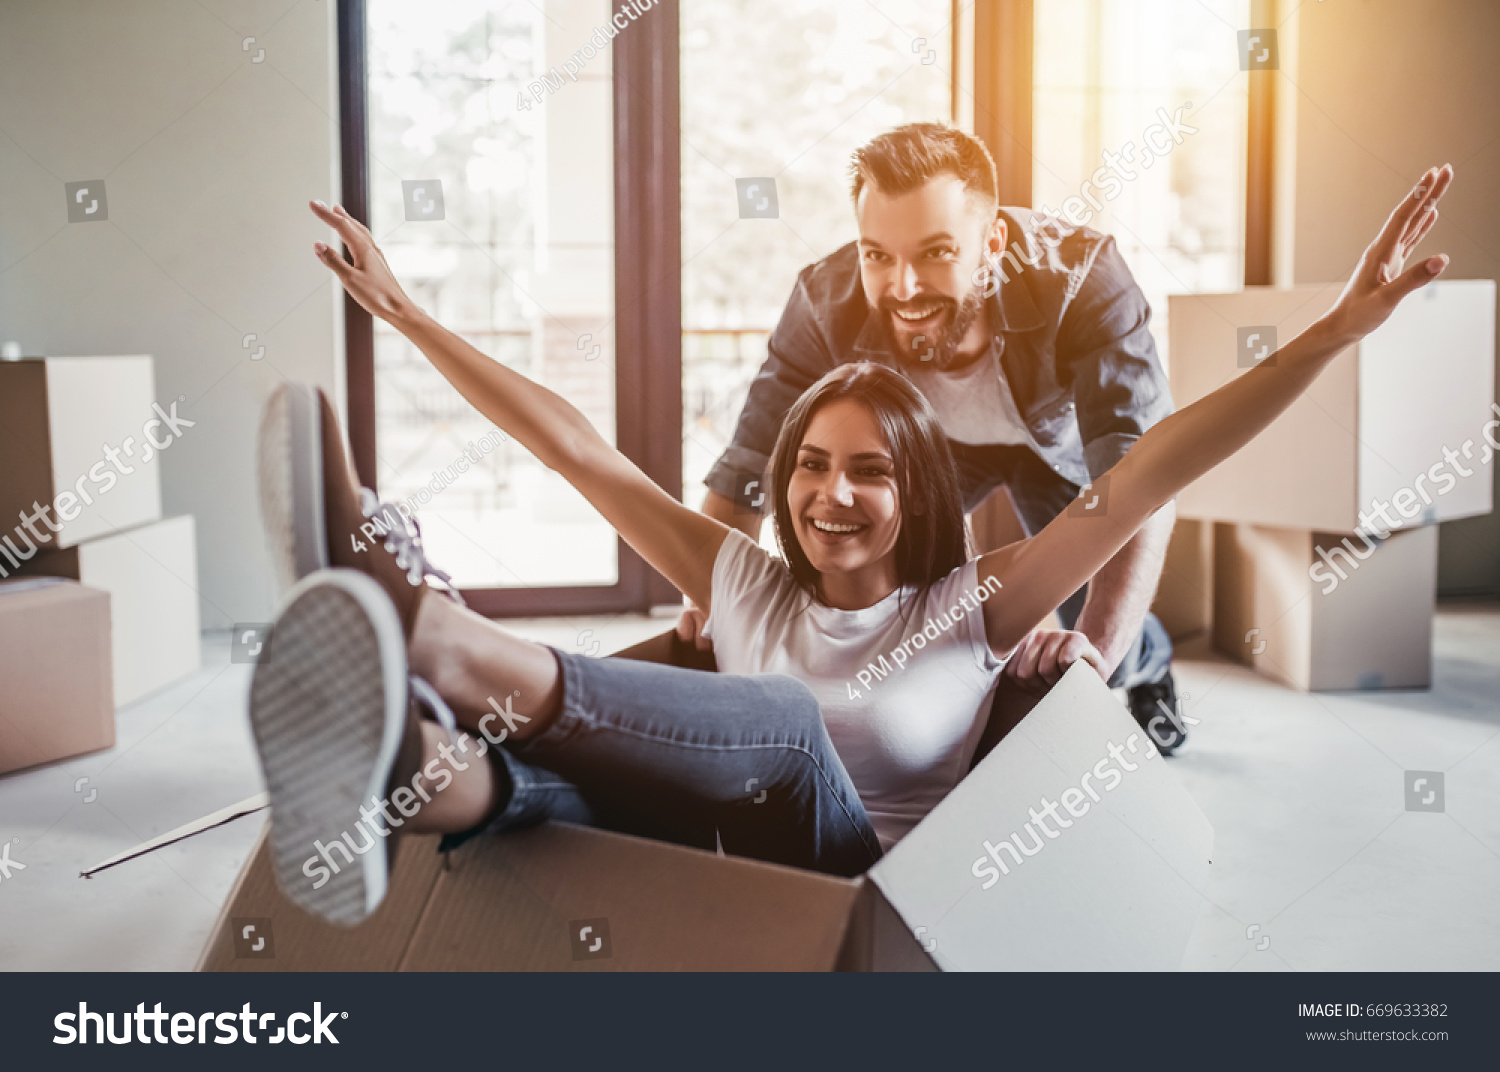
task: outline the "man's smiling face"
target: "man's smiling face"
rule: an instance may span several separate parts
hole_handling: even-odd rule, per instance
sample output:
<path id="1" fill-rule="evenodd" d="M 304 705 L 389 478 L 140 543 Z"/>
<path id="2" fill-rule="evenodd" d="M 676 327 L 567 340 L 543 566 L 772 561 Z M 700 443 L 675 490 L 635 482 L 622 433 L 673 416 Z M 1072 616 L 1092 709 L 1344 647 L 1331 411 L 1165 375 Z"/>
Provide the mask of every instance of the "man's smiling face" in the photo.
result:
<path id="1" fill-rule="evenodd" d="M 945 369 L 952 366 L 965 337 L 977 323 L 981 336 L 987 328 L 979 319 L 983 309 L 983 292 L 973 280 L 987 244 L 1004 249 L 1005 226 L 988 207 L 967 191 L 959 177 L 945 173 L 904 194 L 888 195 L 868 184 L 860 191 L 856 211 L 860 234 L 861 278 L 866 299 L 901 362 Z"/>

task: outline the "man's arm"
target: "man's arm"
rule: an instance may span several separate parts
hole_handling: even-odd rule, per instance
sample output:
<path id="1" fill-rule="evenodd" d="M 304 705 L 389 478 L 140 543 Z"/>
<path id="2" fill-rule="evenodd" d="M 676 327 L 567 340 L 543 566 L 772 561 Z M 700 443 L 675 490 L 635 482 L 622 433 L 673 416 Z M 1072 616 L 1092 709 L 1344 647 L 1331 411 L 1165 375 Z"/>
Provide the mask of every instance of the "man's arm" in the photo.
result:
<path id="1" fill-rule="evenodd" d="M 734 501 L 709 488 L 702 505 L 701 513 L 731 528 L 739 530 L 758 542 L 764 517 L 745 510 L 737 509 Z"/>
<path id="2" fill-rule="evenodd" d="M 1151 310 L 1111 237 L 1104 237 L 1088 276 L 1068 310 L 1058 338 L 1059 354 L 1070 354 L 1064 374 L 1071 377 L 1088 472 L 1096 478 L 1113 467 L 1147 429 L 1173 411 L 1170 390 L 1149 330 Z M 1155 514 L 1142 528 L 1090 581 L 1085 606 L 1074 626 L 1099 650 L 1111 675 L 1132 646 L 1154 598 L 1175 518 L 1175 505 L 1170 503 Z"/>
<path id="3" fill-rule="evenodd" d="M 1152 517 L 1130 541 L 1094 576 L 1089 585 L 1085 605 L 1076 623 L 1076 629 L 1087 637 L 1101 653 L 1106 670 L 1100 675 L 1108 680 L 1132 646 L 1154 598 L 1175 518 L 1175 503 L 1168 503 Z"/>

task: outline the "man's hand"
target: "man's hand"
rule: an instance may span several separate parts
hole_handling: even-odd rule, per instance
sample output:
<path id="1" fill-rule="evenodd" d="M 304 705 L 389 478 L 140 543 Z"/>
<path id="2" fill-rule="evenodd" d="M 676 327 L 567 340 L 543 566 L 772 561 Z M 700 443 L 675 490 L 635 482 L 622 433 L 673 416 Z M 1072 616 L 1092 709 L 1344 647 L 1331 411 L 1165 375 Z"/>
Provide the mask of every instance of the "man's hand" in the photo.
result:
<path id="1" fill-rule="evenodd" d="M 1004 672 L 1005 676 L 1024 688 L 1037 692 L 1044 691 L 1054 685 L 1069 668 L 1080 659 L 1088 662 L 1104 679 L 1110 676 L 1103 657 L 1083 633 L 1065 630 L 1036 629 L 1026 636 L 1014 650 Z"/>
<path id="2" fill-rule="evenodd" d="M 692 643 L 698 651 L 713 651 L 713 645 L 711 640 L 700 635 L 706 619 L 705 613 L 689 601 L 685 601 L 685 606 L 676 628 L 677 635 L 684 643 Z"/>

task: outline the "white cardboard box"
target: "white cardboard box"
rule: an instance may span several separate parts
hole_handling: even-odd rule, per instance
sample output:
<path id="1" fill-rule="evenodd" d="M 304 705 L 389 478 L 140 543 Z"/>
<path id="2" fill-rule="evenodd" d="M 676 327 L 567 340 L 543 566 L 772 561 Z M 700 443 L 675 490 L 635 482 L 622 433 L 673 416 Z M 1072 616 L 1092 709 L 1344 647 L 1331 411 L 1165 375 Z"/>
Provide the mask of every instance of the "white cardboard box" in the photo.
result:
<path id="1" fill-rule="evenodd" d="M 1092 669 L 1080 662 L 1070 669 L 1041 702 L 917 827 L 870 870 L 869 875 L 942 970 L 1176 970 L 1183 958 L 1201 906 L 1213 848 L 1213 828 L 1131 716 Z M 1054 836 L 1044 837 L 1032 815 L 1073 789 L 1073 811 L 1055 807 L 1069 825 L 1043 817 Z M 1035 854 L 987 850 L 1009 839 Z"/>
<path id="2" fill-rule="evenodd" d="M 195 523 L 191 516 L 185 515 L 98 537 L 73 547 L 39 552 L 27 565 L 27 574 L 70 577 L 89 587 L 109 593 L 113 642 L 112 658 L 115 706 L 125 705 L 198 669 L 201 663 L 199 598 L 197 590 Z"/>
<path id="3" fill-rule="evenodd" d="M 1337 357 L 1308 391 L 1255 440 L 1178 495 L 1178 516 L 1327 532 L 1352 532 L 1360 524 L 1359 511 L 1405 492 L 1409 526 L 1485 514 L 1492 510 L 1492 466 L 1483 429 L 1500 414 L 1493 410 L 1495 289 L 1493 280 L 1436 281 L 1404 301 L 1383 326 Z M 1252 288 L 1236 293 L 1170 297 L 1171 387 L 1178 408 L 1196 401 L 1246 370 L 1264 347 L 1284 345 L 1331 307 L 1343 284 Z M 1444 447 L 1457 453 L 1454 462 L 1445 458 Z"/>
<path id="4" fill-rule="evenodd" d="M 0 774 L 114 746 L 115 716 L 111 678 L 109 595 L 64 579 L 47 577 L 0 581 Z"/>
<path id="5" fill-rule="evenodd" d="M 1430 687 L 1432 678 L 1432 624 L 1435 607 L 1438 537 L 1437 525 L 1398 530 L 1372 549 L 1362 537 L 1262 526 L 1220 524 L 1215 537 L 1215 646 L 1266 676 L 1303 691 Z"/>
<path id="6" fill-rule="evenodd" d="M 41 520 L 33 520 L 32 527 L 47 538 L 43 546 L 67 548 L 95 536 L 161 519 L 159 448 L 147 442 L 148 437 L 171 444 L 156 412 L 153 361 L 150 356 L 52 357 L 0 363 L 0 454 L 7 464 L 0 468 L 0 536 L 9 536 L 16 551 L 26 555 L 29 536 L 22 538 L 21 515 L 35 514 L 34 505 L 54 506 L 47 516 L 61 527 L 54 533 Z M 0 570 L 15 573 L 17 566 L 0 554 Z"/>

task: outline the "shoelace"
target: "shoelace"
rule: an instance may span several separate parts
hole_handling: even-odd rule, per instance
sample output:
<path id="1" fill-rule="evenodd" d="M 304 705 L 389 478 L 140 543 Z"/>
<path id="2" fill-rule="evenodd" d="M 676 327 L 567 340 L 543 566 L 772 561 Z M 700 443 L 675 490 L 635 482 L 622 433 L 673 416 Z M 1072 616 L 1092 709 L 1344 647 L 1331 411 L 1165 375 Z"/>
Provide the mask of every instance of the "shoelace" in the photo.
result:
<path id="1" fill-rule="evenodd" d="M 386 529 L 384 547 L 386 551 L 393 554 L 398 567 L 406 571 L 409 582 L 414 586 L 421 585 L 426 577 L 435 577 L 443 583 L 445 592 L 461 605 L 465 605 L 450 575 L 427 561 L 423 548 L 419 525 L 415 518 L 402 513 L 394 504 L 380 502 L 375 493 L 368 488 L 360 487 L 361 512 L 365 518 L 374 518 L 379 515 L 378 523 Z"/>

